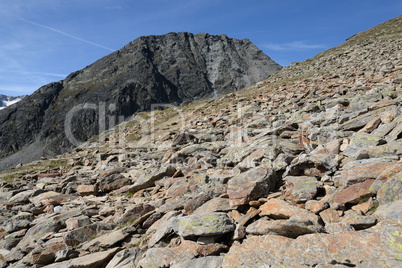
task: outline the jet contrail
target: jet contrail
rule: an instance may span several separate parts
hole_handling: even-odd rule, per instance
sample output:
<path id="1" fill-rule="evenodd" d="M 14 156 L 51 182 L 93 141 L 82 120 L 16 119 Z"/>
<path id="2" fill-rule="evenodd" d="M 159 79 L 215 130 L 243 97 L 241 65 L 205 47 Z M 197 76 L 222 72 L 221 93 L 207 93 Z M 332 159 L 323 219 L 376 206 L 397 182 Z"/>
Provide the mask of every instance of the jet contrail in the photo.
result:
<path id="1" fill-rule="evenodd" d="M 90 44 L 106 50 L 112 51 L 113 52 L 117 50 L 113 49 L 101 45 L 87 40 L 81 38 L 67 33 L 51 27 L 44 25 L 28 20 L 21 18 L 18 19 L 25 22 L 26 22 L 32 25 L 33 25 L 49 30 L 74 39 Z"/>

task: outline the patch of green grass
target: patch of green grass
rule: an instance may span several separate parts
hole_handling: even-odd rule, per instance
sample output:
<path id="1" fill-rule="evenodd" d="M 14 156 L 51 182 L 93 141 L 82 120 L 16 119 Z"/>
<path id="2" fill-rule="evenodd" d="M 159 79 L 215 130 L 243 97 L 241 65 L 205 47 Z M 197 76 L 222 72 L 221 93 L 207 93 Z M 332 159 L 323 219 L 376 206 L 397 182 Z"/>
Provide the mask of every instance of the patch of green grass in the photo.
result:
<path id="1" fill-rule="evenodd" d="M 367 212 L 371 214 L 375 212 L 379 206 L 379 203 L 378 202 L 374 202 L 374 206 Z"/>
<path id="2" fill-rule="evenodd" d="M 141 139 L 142 136 L 141 135 L 137 133 L 134 133 L 132 134 L 128 136 L 127 136 L 126 140 L 129 142 L 135 142 Z"/>
<path id="3" fill-rule="evenodd" d="M 53 160 L 48 160 L 35 162 L 30 164 L 24 165 L 18 168 L 12 169 L 7 170 L 0 173 L 0 179 L 5 181 L 9 183 L 11 183 L 16 179 L 20 178 L 27 174 L 31 173 L 40 172 L 44 172 L 48 171 L 55 170 L 68 166 L 68 161 L 65 159 L 51 159 Z"/>

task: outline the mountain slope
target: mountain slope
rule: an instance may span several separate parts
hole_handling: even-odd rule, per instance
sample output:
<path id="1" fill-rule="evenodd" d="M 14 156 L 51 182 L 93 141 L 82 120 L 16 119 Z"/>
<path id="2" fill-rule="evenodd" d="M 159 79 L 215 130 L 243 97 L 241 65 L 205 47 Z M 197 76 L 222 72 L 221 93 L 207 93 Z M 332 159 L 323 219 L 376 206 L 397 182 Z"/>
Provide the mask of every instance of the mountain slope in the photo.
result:
<path id="1" fill-rule="evenodd" d="M 72 147 L 76 141 L 84 141 L 103 130 L 114 126 L 115 122 L 109 122 L 107 115 L 111 114 L 121 120 L 126 119 L 136 112 L 150 110 L 153 104 L 166 103 L 177 105 L 190 102 L 197 99 L 208 98 L 241 89 L 267 77 L 281 68 L 248 40 L 236 40 L 223 35 L 216 36 L 205 34 L 171 33 L 166 35 L 140 37 L 121 49 L 101 59 L 80 71 L 71 74 L 64 80 L 46 85 L 13 107 L 0 112 L 0 155 L 12 155 L 0 163 L 0 170 L 21 163 L 25 163 L 36 159 L 39 155 L 50 156 L 63 152 Z M 65 122 L 71 114 L 71 133 L 66 134 Z M 74 138 L 68 139 L 68 134 Z"/>
<path id="2" fill-rule="evenodd" d="M 250 88 L 216 98 L 160 111 L 139 113 L 135 118 L 101 134 L 68 153 L 49 160 L 42 160 L 0 174 L 4 182 L 0 186 L 0 224 L 3 230 L 0 240 L 0 265 L 4 267 L 27 267 L 38 265 L 49 267 L 208 267 L 400 267 L 402 238 L 402 65 L 399 48 L 402 44 L 402 37 L 397 35 L 389 39 L 371 39 L 372 34 L 350 46 L 341 46 L 305 62 L 288 67 Z M 390 26 L 401 28 L 397 19 Z"/>

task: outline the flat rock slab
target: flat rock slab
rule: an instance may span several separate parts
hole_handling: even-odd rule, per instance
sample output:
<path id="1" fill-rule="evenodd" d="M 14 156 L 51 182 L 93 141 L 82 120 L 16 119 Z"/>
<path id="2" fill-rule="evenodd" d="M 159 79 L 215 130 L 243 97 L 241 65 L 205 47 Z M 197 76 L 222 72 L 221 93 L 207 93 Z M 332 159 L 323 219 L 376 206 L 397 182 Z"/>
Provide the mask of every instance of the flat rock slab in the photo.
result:
<path id="1" fill-rule="evenodd" d="M 393 220 L 402 219 L 402 199 L 396 201 L 379 206 L 373 215 L 378 219 L 381 220 Z"/>
<path id="2" fill-rule="evenodd" d="M 198 255 L 197 251 L 198 243 L 191 241 L 183 241 L 179 246 L 172 248 L 152 248 L 147 250 L 143 258 L 138 262 L 142 268 L 169 267 L 173 264 L 188 261 L 192 259 L 197 255 Z"/>
<path id="3" fill-rule="evenodd" d="M 141 257 L 143 253 L 143 251 L 137 248 L 133 248 L 131 249 L 126 249 L 117 253 L 113 258 L 107 265 L 105 268 L 132 268 L 137 267 L 138 262 Z"/>
<path id="4" fill-rule="evenodd" d="M 81 257 L 66 261 L 62 262 L 56 263 L 46 266 L 48 268 L 87 268 L 104 267 L 114 256 L 117 252 L 121 251 L 121 248 L 113 248 L 106 251 L 89 254 Z"/>
<path id="5" fill-rule="evenodd" d="M 336 264 L 343 265 L 349 267 L 400 267 L 402 256 L 400 249 L 402 241 L 402 220 L 397 221 L 383 222 L 383 224 L 364 231 L 343 232 L 331 234 L 310 234 L 298 237 L 297 239 L 292 239 L 280 236 L 271 235 L 259 236 L 252 236 L 248 238 L 242 243 L 237 243 L 233 245 L 224 259 L 222 267 L 226 268 L 233 267 L 329 267 Z"/>
<path id="6" fill-rule="evenodd" d="M 36 225 L 30 228 L 22 240 L 18 243 L 17 247 L 24 251 L 35 245 L 38 240 L 48 233 L 57 232 L 65 227 L 64 223 L 66 219 L 74 217 L 80 215 L 82 211 L 76 210 L 72 210 L 65 213 L 54 216 L 40 220 Z"/>
<path id="7" fill-rule="evenodd" d="M 289 176 L 284 178 L 285 184 L 285 199 L 293 203 L 303 203 L 314 198 L 317 193 L 318 180 L 314 177 L 304 176 Z"/>
<path id="8" fill-rule="evenodd" d="M 265 168 L 258 167 L 249 170 L 236 176 L 229 180 L 227 193 L 228 193 L 231 205 L 236 206 L 247 204 L 251 200 L 259 199 L 262 195 L 266 194 L 275 187 L 276 181 L 274 175 L 271 170 Z"/>
<path id="9" fill-rule="evenodd" d="M 154 174 L 150 176 L 146 176 L 138 179 L 134 184 L 134 185 L 129 187 L 129 191 L 135 192 L 152 186 L 156 183 L 155 182 L 167 176 L 172 177 L 176 172 L 177 171 L 175 167 L 169 165 L 165 167 L 161 167 L 159 171 Z"/>
<path id="10" fill-rule="evenodd" d="M 342 186 L 348 186 L 357 183 L 362 182 L 369 179 L 376 179 L 380 175 L 381 175 L 384 170 L 398 163 L 388 158 L 371 158 L 373 159 L 358 160 L 350 162 L 344 166 L 341 173 L 340 184 Z"/>
<path id="11" fill-rule="evenodd" d="M 380 204 L 384 204 L 396 201 L 402 199 L 402 171 L 394 175 L 386 180 L 378 191 L 377 194 L 377 198 Z"/>
<path id="12" fill-rule="evenodd" d="M 94 237 L 98 236 L 98 235 L 101 231 L 110 230 L 114 227 L 110 224 L 106 224 L 102 222 L 98 222 L 92 224 L 81 227 L 68 232 L 63 235 L 64 240 L 67 245 L 70 246 L 76 246 L 82 243 L 90 240 Z"/>
<path id="13" fill-rule="evenodd" d="M 309 212 L 309 211 L 290 204 L 285 201 L 278 199 L 270 199 L 260 207 L 260 216 L 267 216 L 274 219 L 288 219 L 292 217 L 302 217 L 310 221 L 315 224 L 318 224 L 319 220 L 319 217 L 313 213 Z"/>
<path id="14" fill-rule="evenodd" d="M 287 237 L 295 238 L 301 235 L 309 234 L 318 232 L 320 230 L 320 226 L 317 226 L 311 223 L 309 220 L 296 217 L 286 220 L 268 220 L 263 218 L 258 220 L 247 226 L 246 231 L 248 234 L 257 235 L 265 235 L 269 234 L 274 235 L 279 235 Z"/>
<path id="15" fill-rule="evenodd" d="M 230 205 L 230 200 L 226 198 L 221 198 L 217 197 L 210 200 L 205 203 L 194 211 L 194 214 L 200 214 L 216 212 L 227 212 L 234 209 L 234 207 Z"/>
<path id="16" fill-rule="evenodd" d="M 179 235 L 183 237 L 202 236 L 209 236 L 222 235 L 235 230 L 235 225 L 230 218 L 226 213 L 206 213 L 208 214 L 194 215 L 177 218 L 173 221 L 173 228 L 175 232 Z"/>
<path id="17" fill-rule="evenodd" d="M 224 257 L 218 256 L 206 256 L 208 257 L 203 257 L 184 262 L 172 265 L 171 268 L 218 268 L 222 266 L 223 258 Z"/>
<path id="18" fill-rule="evenodd" d="M 119 229 L 103 235 L 99 236 L 84 244 L 81 248 L 84 250 L 94 251 L 93 248 L 97 249 L 102 248 L 110 248 L 117 243 L 125 239 L 129 234 L 123 230 Z"/>
<path id="19" fill-rule="evenodd" d="M 336 194 L 335 195 L 333 199 L 333 202 L 340 204 L 352 203 L 356 204 L 360 202 L 362 199 L 372 196 L 376 195 L 374 194 L 376 193 L 371 190 L 371 186 L 375 180 L 371 179 L 360 183 L 354 184 L 350 186 Z"/>

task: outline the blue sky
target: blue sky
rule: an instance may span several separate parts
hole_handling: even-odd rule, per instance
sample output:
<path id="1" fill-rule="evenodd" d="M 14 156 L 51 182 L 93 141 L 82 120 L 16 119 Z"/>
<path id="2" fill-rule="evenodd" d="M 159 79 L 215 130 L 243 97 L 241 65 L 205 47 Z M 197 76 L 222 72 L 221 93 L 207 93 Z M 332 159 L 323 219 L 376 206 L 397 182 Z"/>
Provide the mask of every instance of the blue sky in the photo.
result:
<path id="1" fill-rule="evenodd" d="M 322 51 L 340 44 L 352 35 L 402 14 L 402 0 L 352 0 L 325 1 L 319 0 L 264 0 L 143 0 L 139 1 L 133 0 L 0 0 L 0 94 L 13 95 L 30 94 L 41 86 L 54 81 L 62 80 L 70 73 L 81 69 L 142 35 L 156 35 L 184 31 L 196 33 L 205 32 L 212 34 L 226 34 L 231 37 L 240 39 L 248 38 L 274 60 L 283 65 L 288 65 L 294 61 L 301 61 L 312 57 Z"/>

